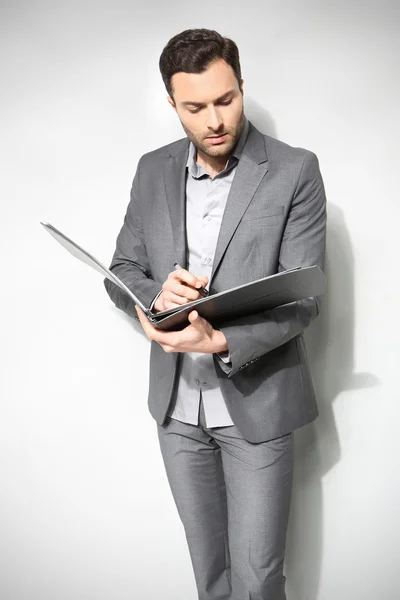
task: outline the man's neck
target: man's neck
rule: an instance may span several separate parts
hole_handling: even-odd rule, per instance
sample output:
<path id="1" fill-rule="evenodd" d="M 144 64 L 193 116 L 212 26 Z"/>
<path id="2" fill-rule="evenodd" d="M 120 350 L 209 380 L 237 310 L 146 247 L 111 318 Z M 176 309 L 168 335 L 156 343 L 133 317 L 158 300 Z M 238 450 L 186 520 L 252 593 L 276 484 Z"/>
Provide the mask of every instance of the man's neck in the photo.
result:
<path id="1" fill-rule="evenodd" d="M 219 173 L 225 168 L 229 159 L 229 156 L 213 157 L 206 155 L 197 149 L 196 152 L 196 163 L 204 168 L 209 174 L 211 178 L 215 177 Z"/>

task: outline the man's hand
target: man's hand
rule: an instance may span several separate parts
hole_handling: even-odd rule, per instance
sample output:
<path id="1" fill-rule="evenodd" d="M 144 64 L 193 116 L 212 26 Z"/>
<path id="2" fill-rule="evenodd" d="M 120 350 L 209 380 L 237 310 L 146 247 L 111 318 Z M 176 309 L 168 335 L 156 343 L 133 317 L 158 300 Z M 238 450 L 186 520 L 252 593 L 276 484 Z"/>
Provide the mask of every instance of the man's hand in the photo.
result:
<path id="1" fill-rule="evenodd" d="M 157 299 L 153 307 L 157 312 L 178 306 L 200 298 L 199 289 L 206 286 L 208 282 L 208 276 L 202 276 L 196 277 L 183 268 L 170 272 L 167 279 L 163 284 L 161 294 Z"/>
<path id="2" fill-rule="evenodd" d="M 159 330 L 149 323 L 144 314 L 138 306 L 135 306 L 139 319 L 148 338 L 159 343 L 165 352 L 189 352 L 212 353 L 219 353 L 228 349 L 226 338 L 222 332 L 214 329 L 210 323 L 198 315 L 197 311 L 194 310 L 189 313 L 188 318 L 190 323 L 187 327 L 180 331 L 165 331 Z"/>

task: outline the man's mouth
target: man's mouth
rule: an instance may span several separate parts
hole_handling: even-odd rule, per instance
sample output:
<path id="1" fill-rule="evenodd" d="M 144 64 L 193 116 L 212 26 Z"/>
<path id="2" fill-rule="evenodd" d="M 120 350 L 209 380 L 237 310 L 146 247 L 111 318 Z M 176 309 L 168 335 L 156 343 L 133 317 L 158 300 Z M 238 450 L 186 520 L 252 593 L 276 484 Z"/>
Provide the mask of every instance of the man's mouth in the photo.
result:
<path id="1" fill-rule="evenodd" d="M 205 139 L 212 144 L 219 144 L 225 141 L 226 133 L 225 133 L 223 134 L 209 136 Z"/>

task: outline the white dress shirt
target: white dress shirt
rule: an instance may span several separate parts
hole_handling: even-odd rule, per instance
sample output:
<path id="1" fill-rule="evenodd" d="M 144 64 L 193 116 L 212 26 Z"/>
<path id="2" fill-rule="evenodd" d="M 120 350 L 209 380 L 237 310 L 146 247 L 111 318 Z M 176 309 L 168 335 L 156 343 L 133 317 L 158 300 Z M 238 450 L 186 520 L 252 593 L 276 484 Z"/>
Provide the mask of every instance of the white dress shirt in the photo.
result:
<path id="1" fill-rule="evenodd" d="M 213 178 L 195 161 L 196 151 L 194 145 L 190 142 L 187 166 L 186 195 L 186 223 L 188 258 L 187 270 L 197 276 L 206 275 L 210 280 L 218 236 L 227 199 L 249 128 L 247 119 L 235 149 L 229 159 L 225 168 Z M 179 377 L 168 414 L 172 418 L 194 425 L 198 424 L 200 397 L 202 397 L 207 427 L 227 426 L 234 425 L 228 411 L 219 386 L 212 354 L 191 352 L 182 354 Z M 228 353 L 219 355 L 224 362 L 229 362 Z"/>

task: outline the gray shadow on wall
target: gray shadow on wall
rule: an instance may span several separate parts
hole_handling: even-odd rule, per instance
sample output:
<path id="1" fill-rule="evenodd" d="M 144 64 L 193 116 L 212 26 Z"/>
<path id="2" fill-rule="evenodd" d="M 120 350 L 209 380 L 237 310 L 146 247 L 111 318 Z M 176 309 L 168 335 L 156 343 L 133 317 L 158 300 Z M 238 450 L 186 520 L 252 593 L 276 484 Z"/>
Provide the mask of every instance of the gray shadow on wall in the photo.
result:
<path id="1" fill-rule="evenodd" d="M 327 293 L 323 300 L 321 313 L 305 333 L 308 354 L 317 396 L 320 415 L 315 422 L 295 432 L 295 460 L 293 494 L 287 540 L 285 567 L 288 600 L 317 600 L 320 581 L 323 546 L 323 515 L 322 478 L 341 458 L 339 439 L 333 411 L 333 403 L 339 395 L 347 390 L 371 387 L 378 384 L 378 380 L 374 375 L 366 373 L 354 373 L 354 262 L 351 244 L 341 209 L 328 201 L 327 247 L 325 269 L 327 280 Z M 245 97 L 245 112 L 250 121 L 262 132 L 276 138 L 276 126 L 270 114 L 251 98 Z"/>
<path id="2" fill-rule="evenodd" d="M 276 126 L 274 121 L 271 116 L 269 112 L 264 109 L 261 105 L 256 102 L 253 98 L 249 97 L 245 93 L 244 98 L 244 107 L 246 116 L 257 129 L 263 133 L 272 137 L 277 137 Z"/>
<path id="3" fill-rule="evenodd" d="M 354 302 L 354 262 L 352 249 L 342 210 L 328 201 L 327 247 L 325 269 L 327 288 L 320 315 L 307 330 L 305 335 L 310 365 L 315 386 L 320 414 L 315 422 L 297 431 L 295 437 L 295 463 L 293 497 L 287 543 L 286 563 L 288 582 L 288 598 L 299 600 L 317 600 L 320 580 L 323 546 L 323 517 L 322 478 L 341 459 L 340 444 L 332 405 L 339 395 L 349 390 L 374 387 L 380 381 L 371 373 L 354 373 L 354 329 L 355 325 Z"/>

